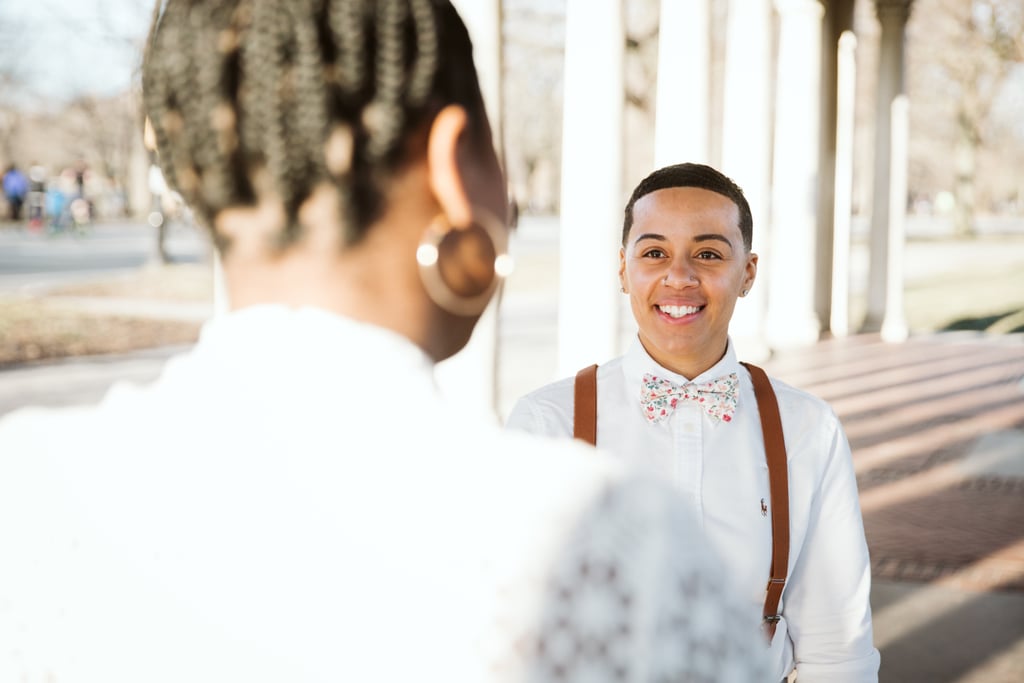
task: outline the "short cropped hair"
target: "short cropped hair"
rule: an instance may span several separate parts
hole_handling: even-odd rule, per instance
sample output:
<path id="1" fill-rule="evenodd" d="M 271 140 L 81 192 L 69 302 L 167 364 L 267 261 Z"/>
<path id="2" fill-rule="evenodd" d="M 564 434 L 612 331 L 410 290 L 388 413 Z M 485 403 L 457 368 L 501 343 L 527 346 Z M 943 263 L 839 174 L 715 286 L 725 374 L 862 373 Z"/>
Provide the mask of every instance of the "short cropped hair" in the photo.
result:
<path id="1" fill-rule="evenodd" d="M 692 163 L 683 163 L 664 167 L 654 171 L 642 180 L 633 191 L 625 207 L 621 245 L 625 246 L 633 223 L 633 211 L 635 203 L 643 197 L 658 190 L 680 187 L 693 187 L 708 190 L 724 196 L 732 200 L 738 209 L 740 230 L 745 250 L 749 253 L 752 247 L 752 215 L 751 210 L 741 188 L 729 178 L 717 170 L 707 165 Z"/>

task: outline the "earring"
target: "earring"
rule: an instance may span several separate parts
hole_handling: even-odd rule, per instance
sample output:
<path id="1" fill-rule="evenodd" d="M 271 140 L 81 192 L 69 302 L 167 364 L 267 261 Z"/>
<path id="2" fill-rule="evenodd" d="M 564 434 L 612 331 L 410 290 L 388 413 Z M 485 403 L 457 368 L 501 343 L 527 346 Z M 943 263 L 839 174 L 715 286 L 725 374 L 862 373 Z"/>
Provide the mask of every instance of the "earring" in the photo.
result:
<path id="1" fill-rule="evenodd" d="M 626 287 L 622 286 L 620 288 L 621 293 L 625 294 L 626 293 L 627 293 L 625 288 Z"/>
<path id="2" fill-rule="evenodd" d="M 417 249 L 416 254 L 421 280 L 430 299 L 442 309 L 456 315 L 470 317 L 481 314 L 487 306 L 500 281 L 511 273 L 515 263 L 505 249 L 507 235 L 503 225 L 489 211 L 473 206 L 473 223 L 465 227 L 454 227 L 443 214 L 439 214 L 427 227 Z M 451 258 L 460 251 L 457 244 L 460 239 L 471 239 L 476 232 L 482 232 L 487 244 L 481 246 L 484 251 L 495 254 L 493 264 L 485 265 L 489 271 L 488 281 L 467 294 L 455 290 L 442 273 L 442 261 Z M 453 268 L 465 271 L 459 264 L 454 264 Z"/>
<path id="3" fill-rule="evenodd" d="M 742 298 L 743 297 L 746 297 L 749 292 L 749 289 L 743 289 L 741 293 Z"/>

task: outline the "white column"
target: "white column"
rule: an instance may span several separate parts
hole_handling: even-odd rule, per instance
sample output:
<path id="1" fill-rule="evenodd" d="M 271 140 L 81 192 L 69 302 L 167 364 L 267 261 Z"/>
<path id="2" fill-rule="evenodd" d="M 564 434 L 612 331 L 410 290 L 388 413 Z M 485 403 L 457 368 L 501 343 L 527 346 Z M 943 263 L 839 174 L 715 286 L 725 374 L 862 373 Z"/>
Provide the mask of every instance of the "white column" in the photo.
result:
<path id="1" fill-rule="evenodd" d="M 560 281 L 558 330 L 558 370 L 561 375 L 575 373 L 580 367 L 613 357 L 617 350 L 617 328 L 619 307 L 618 256 L 624 200 L 622 187 L 624 27 L 621 0 L 567 0 L 564 84 L 560 240 Z"/>
<path id="2" fill-rule="evenodd" d="M 741 358 L 760 362 L 769 356 L 769 350 L 764 341 L 764 311 L 767 304 L 768 276 L 771 260 L 767 250 L 769 242 L 771 152 L 772 14 L 770 0 L 730 0 L 727 25 L 721 172 L 729 176 L 743 189 L 753 215 L 753 249 L 762 259 L 757 279 L 748 296 L 738 301 L 730 326 L 730 334 Z"/>
<path id="3" fill-rule="evenodd" d="M 873 200 L 869 247 L 869 277 L 867 295 L 867 312 L 863 325 L 864 331 L 879 331 L 886 314 L 886 302 L 888 286 L 890 187 L 892 162 L 891 155 L 891 119 L 892 105 L 896 98 L 905 92 L 904 74 L 905 30 L 910 11 L 910 0 L 875 0 L 877 13 L 881 26 L 879 68 L 876 97 L 875 146 Z"/>
<path id="4" fill-rule="evenodd" d="M 830 331 L 837 337 L 846 337 L 849 332 L 849 302 L 853 159 L 856 79 L 856 36 L 850 31 L 845 31 L 839 38 L 837 64 L 837 117 L 835 179 L 833 221 L 834 236 L 833 241 L 832 292 L 830 322 Z"/>
<path id="5" fill-rule="evenodd" d="M 908 329 L 904 314 L 903 284 L 903 271 L 908 172 L 909 105 L 907 96 L 903 93 L 893 100 L 891 112 L 891 146 L 889 232 L 886 301 L 885 313 L 880 332 L 883 340 L 889 342 L 904 342 L 908 336 Z"/>
<path id="6" fill-rule="evenodd" d="M 453 357 L 437 365 L 435 372 L 439 388 L 448 395 L 466 403 L 467 407 L 496 413 L 498 388 L 497 384 L 498 342 L 498 315 L 499 293 L 479 321 L 467 346 Z M 501 0 L 452 0 L 467 27 L 474 45 L 474 60 L 496 147 L 500 150 L 502 145 L 501 132 Z"/>
<path id="7" fill-rule="evenodd" d="M 780 16 L 779 48 L 776 93 L 771 249 L 770 254 L 773 263 L 769 270 L 769 300 L 766 333 L 769 344 L 776 349 L 805 346 L 816 342 L 821 328 L 815 312 L 815 270 L 820 116 L 820 61 L 823 8 L 818 0 L 775 0 Z"/>
<path id="8" fill-rule="evenodd" d="M 708 163 L 709 157 L 710 59 L 710 21 L 709 0 L 662 0 L 660 8 L 655 126 L 655 168 L 682 162 Z"/>

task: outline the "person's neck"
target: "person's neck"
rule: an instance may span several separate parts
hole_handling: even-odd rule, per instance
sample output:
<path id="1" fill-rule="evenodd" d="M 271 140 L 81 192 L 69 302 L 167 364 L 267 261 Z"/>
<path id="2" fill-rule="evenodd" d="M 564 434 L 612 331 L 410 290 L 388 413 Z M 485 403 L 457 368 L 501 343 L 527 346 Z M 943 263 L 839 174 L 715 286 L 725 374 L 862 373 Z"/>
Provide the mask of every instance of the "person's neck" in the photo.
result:
<path id="1" fill-rule="evenodd" d="M 473 321 L 444 314 L 429 299 L 420 281 L 415 255 L 418 243 L 436 208 L 431 205 L 412 172 L 396 177 L 392 190 L 404 200 L 390 203 L 384 215 L 355 244 L 343 245 L 337 193 L 333 188 L 321 185 L 299 210 L 299 222 L 303 227 L 300 239 L 279 253 L 270 249 L 284 217 L 279 205 L 269 200 L 256 207 L 225 210 L 217 217 L 216 228 L 231 244 L 223 259 L 224 282 L 231 309 L 263 304 L 278 304 L 293 307 L 313 307 L 388 329 L 408 338 L 435 360 L 446 358 L 468 341 Z"/>
<path id="2" fill-rule="evenodd" d="M 407 268 L 398 267 L 396 251 L 371 250 L 361 255 L 361 245 L 340 254 L 329 254 L 296 246 L 281 255 L 245 259 L 228 255 L 224 261 L 224 277 L 229 306 L 233 310 L 259 305 L 274 304 L 296 308 L 313 307 L 356 320 L 389 329 L 408 338 L 433 357 L 438 352 L 430 347 L 431 323 L 426 312 L 428 302 L 417 301 Z"/>
<path id="3" fill-rule="evenodd" d="M 728 350 L 728 341 L 723 345 L 720 352 L 716 355 L 702 355 L 665 357 L 655 353 L 645 344 L 641 337 L 640 342 L 649 356 L 660 366 L 691 381 L 703 374 L 712 368 L 724 358 Z"/>

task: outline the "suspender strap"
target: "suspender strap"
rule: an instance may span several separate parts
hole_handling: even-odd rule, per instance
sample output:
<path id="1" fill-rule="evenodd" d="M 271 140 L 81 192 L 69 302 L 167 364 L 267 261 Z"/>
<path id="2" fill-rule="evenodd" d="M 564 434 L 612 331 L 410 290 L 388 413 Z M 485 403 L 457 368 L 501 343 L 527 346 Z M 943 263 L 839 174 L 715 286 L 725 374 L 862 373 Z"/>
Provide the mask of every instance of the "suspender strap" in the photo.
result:
<path id="1" fill-rule="evenodd" d="M 598 366 L 594 364 L 579 371 L 576 376 L 574 387 L 574 425 L 573 436 L 591 445 L 596 445 L 597 411 L 597 370 Z"/>
<path id="2" fill-rule="evenodd" d="M 773 638 L 780 617 L 778 606 L 787 580 L 789 551 L 788 466 L 780 414 L 776 397 L 766 373 L 760 368 L 748 363 L 742 363 L 749 371 L 754 387 L 761 423 L 769 475 L 773 542 L 770 577 L 767 585 L 763 613 L 763 629 L 769 641 Z"/>
<path id="3" fill-rule="evenodd" d="M 757 366 L 743 362 L 751 376 L 758 407 L 769 475 L 772 533 L 772 553 L 770 575 L 767 585 L 763 610 L 763 629 L 769 641 L 774 637 L 777 625 L 781 618 L 778 608 L 788 575 L 789 535 L 788 464 L 778 403 L 767 374 Z M 597 365 L 592 365 L 579 371 L 576 376 L 574 388 L 574 437 L 596 446 L 597 405 Z"/>

